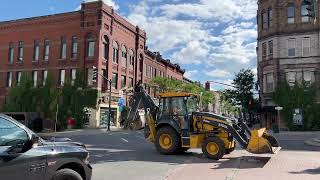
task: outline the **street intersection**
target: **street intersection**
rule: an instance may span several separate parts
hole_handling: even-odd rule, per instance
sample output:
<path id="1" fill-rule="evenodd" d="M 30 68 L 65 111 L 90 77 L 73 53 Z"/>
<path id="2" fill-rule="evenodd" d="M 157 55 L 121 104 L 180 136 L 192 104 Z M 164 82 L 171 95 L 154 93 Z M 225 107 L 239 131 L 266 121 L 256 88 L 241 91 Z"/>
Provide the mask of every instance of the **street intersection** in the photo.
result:
<path id="1" fill-rule="evenodd" d="M 311 180 L 320 178 L 320 147 L 315 147 L 304 145 L 305 140 L 309 139 L 316 135 L 320 137 L 320 133 L 304 133 L 298 134 L 282 133 L 278 136 L 282 149 L 277 155 L 257 155 L 251 154 L 241 149 L 237 149 L 229 155 L 218 161 L 209 160 L 204 158 L 200 150 L 192 150 L 180 155 L 169 156 L 167 155 L 161 155 L 155 150 L 154 146 L 145 140 L 142 131 L 132 131 L 114 130 L 109 132 L 103 129 L 90 129 L 70 132 L 60 133 L 56 136 L 64 137 L 68 137 L 73 140 L 85 143 L 89 151 L 91 156 L 90 160 L 93 165 L 93 180 L 108 180 L 106 179 L 121 180 L 127 179 L 134 180 L 173 180 L 216 179 L 220 180 L 253 179 L 291 179 L 289 180 L 300 179 Z"/>

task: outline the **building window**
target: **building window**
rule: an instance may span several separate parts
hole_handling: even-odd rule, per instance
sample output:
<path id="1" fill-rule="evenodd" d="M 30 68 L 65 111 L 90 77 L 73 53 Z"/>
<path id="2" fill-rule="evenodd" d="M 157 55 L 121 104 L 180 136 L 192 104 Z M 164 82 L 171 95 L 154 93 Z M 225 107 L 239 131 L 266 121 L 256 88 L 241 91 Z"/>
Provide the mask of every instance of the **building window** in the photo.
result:
<path id="1" fill-rule="evenodd" d="M 296 72 L 287 72 L 286 74 L 286 78 L 288 83 L 290 86 L 294 86 L 294 85 L 296 81 Z"/>
<path id="2" fill-rule="evenodd" d="M 118 81 L 118 74 L 116 73 L 112 73 L 112 87 L 115 89 L 117 89 Z"/>
<path id="3" fill-rule="evenodd" d="M 269 27 L 270 28 L 272 28 L 273 24 L 272 25 L 273 21 L 273 17 L 272 10 L 270 7 L 268 10 Z"/>
<path id="4" fill-rule="evenodd" d="M 267 48 L 266 43 L 262 43 L 262 58 L 265 59 L 267 55 Z"/>
<path id="5" fill-rule="evenodd" d="M 73 58 L 77 58 L 78 50 L 78 41 L 77 37 L 73 36 L 72 39 L 72 49 L 71 53 L 72 51 L 71 56 Z"/>
<path id="6" fill-rule="evenodd" d="M 308 37 L 306 37 L 302 39 L 302 56 L 310 56 L 310 52 L 311 46 L 310 38 Z"/>
<path id="7" fill-rule="evenodd" d="M 36 71 L 32 71 L 32 77 L 33 87 L 37 87 L 38 76 L 38 72 Z"/>
<path id="8" fill-rule="evenodd" d="M 126 86 L 126 76 L 121 76 L 121 88 L 127 87 Z"/>
<path id="9" fill-rule="evenodd" d="M 16 80 L 17 86 L 20 86 L 21 78 L 22 72 L 21 71 L 17 71 L 16 74 Z"/>
<path id="10" fill-rule="evenodd" d="M 90 35 L 87 39 L 87 56 L 90 57 L 94 57 L 95 51 L 95 39 L 91 36 Z"/>
<path id="11" fill-rule="evenodd" d="M 18 62 L 19 62 L 23 61 L 24 49 L 24 42 L 20 41 L 19 43 L 18 50 Z"/>
<path id="12" fill-rule="evenodd" d="M 117 64 L 118 63 L 119 55 L 119 48 L 118 43 L 114 41 L 113 44 L 113 62 Z"/>
<path id="13" fill-rule="evenodd" d="M 66 59 L 66 56 L 67 52 L 66 54 L 67 48 L 66 38 L 64 37 L 61 38 L 60 53 L 60 59 Z"/>
<path id="14" fill-rule="evenodd" d="M 140 54 L 139 58 L 140 64 L 139 66 L 139 70 L 142 74 L 143 70 L 143 60 L 144 62 L 143 56 L 144 55 Z"/>
<path id="15" fill-rule="evenodd" d="M 47 79 L 48 75 L 48 71 L 47 70 L 43 70 L 45 71 L 42 71 L 42 83 L 44 87 L 46 84 Z"/>
<path id="16" fill-rule="evenodd" d="M 87 82 L 88 86 L 92 86 L 93 84 L 93 68 L 88 68 L 87 71 Z"/>
<path id="17" fill-rule="evenodd" d="M 265 30 L 267 29 L 267 22 L 268 24 L 267 20 L 268 16 L 267 18 L 267 14 L 268 13 L 264 12 L 262 14 L 262 29 Z"/>
<path id="18" fill-rule="evenodd" d="M 105 35 L 104 37 L 103 46 L 103 56 L 105 60 L 109 60 L 109 40 L 108 36 Z"/>
<path id="19" fill-rule="evenodd" d="M 65 81 L 65 70 L 60 70 L 59 75 L 59 85 L 62 86 L 64 85 Z"/>
<path id="20" fill-rule="evenodd" d="M 308 9 L 308 6 L 305 1 L 302 1 L 301 8 L 301 22 L 308 22 L 310 21 L 310 17 L 308 15 L 309 13 L 307 7 Z"/>
<path id="21" fill-rule="evenodd" d="M 290 24 L 294 23 L 295 19 L 295 9 L 294 4 L 289 4 L 287 8 L 287 23 Z"/>
<path id="22" fill-rule="evenodd" d="M 44 43 L 44 60 L 47 61 L 49 60 L 50 48 L 50 41 L 49 40 L 45 40 Z"/>
<path id="23" fill-rule="evenodd" d="M 133 50 L 130 50 L 129 53 L 129 61 L 130 69 L 134 69 L 134 55 Z"/>
<path id="24" fill-rule="evenodd" d="M 269 41 L 268 42 L 268 51 L 269 49 L 268 53 L 269 51 L 269 56 L 272 56 L 273 54 L 273 41 L 271 40 Z"/>
<path id="25" fill-rule="evenodd" d="M 71 69 L 71 84 L 74 85 L 75 84 L 76 76 L 76 69 Z"/>
<path id="26" fill-rule="evenodd" d="M 7 87 L 11 87 L 12 85 L 12 72 L 7 72 L 7 78 L 6 85 Z"/>
<path id="27" fill-rule="evenodd" d="M 134 82 L 133 78 L 129 78 L 129 86 L 132 87 L 134 86 Z"/>
<path id="28" fill-rule="evenodd" d="M 127 67 L 127 49 L 124 45 L 122 48 L 122 67 Z"/>
<path id="29" fill-rule="evenodd" d="M 14 44 L 12 43 L 9 44 L 8 59 L 8 61 L 11 65 L 13 63 L 14 57 Z"/>
<path id="30" fill-rule="evenodd" d="M 314 72 L 310 71 L 304 71 L 303 74 L 304 81 L 309 83 L 313 83 L 315 80 L 315 76 Z"/>
<path id="31" fill-rule="evenodd" d="M 295 53 L 296 39 L 292 38 L 293 39 L 288 39 L 288 56 L 291 57 L 295 56 L 296 54 Z"/>
<path id="32" fill-rule="evenodd" d="M 267 74 L 265 75 L 266 85 L 266 92 L 273 92 L 274 88 L 274 78 L 272 73 Z"/>
<path id="33" fill-rule="evenodd" d="M 38 40 L 35 40 L 34 43 L 34 54 L 33 59 L 34 61 L 38 61 L 39 59 L 40 45 Z"/>

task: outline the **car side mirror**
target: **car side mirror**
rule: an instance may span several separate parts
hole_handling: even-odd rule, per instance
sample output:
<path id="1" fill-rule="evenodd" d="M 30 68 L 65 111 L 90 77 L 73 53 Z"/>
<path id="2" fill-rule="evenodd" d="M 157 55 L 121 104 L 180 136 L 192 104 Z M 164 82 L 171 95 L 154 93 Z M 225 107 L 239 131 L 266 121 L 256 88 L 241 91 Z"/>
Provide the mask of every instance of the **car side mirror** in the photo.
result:
<path id="1" fill-rule="evenodd" d="M 33 145 L 37 145 L 38 144 L 40 140 L 39 136 L 35 135 L 37 134 L 32 134 L 31 140 L 32 144 Z"/>

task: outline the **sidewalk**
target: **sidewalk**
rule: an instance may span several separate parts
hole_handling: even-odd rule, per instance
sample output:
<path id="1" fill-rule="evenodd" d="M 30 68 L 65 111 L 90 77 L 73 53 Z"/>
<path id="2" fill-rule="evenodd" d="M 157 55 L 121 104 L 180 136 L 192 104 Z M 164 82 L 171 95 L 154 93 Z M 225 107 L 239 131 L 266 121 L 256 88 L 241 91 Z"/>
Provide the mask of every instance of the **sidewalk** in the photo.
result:
<path id="1" fill-rule="evenodd" d="M 246 180 L 257 179 L 262 180 L 279 179 L 302 180 L 300 179 L 318 180 L 320 171 L 320 163 L 316 157 L 319 157 L 320 152 L 288 151 L 281 151 L 275 155 L 256 155 L 248 153 L 243 150 L 237 150 L 218 161 L 208 160 L 201 158 L 197 158 L 191 163 L 183 165 L 168 174 L 163 180 L 192 180 L 196 179 L 209 180 L 215 179 L 220 180 Z"/>

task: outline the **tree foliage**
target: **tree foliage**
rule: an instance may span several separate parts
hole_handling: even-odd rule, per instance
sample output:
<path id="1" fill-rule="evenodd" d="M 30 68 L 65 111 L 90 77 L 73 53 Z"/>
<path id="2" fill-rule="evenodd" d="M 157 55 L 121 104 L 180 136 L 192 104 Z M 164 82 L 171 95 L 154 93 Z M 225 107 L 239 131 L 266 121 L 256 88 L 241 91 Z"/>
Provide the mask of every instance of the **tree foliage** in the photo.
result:
<path id="1" fill-rule="evenodd" d="M 98 94 L 97 90 L 91 88 L 87 86 L 85 80 L 83 71 L 78 71 L 76 77 L 74 84 L 67 80 L 62 88 L 57 88 L 54 83 L 53 77 L 51 72 L 49 72 L 46 80 L 44 85 L 40 84 L 36 87 L 33 87 L 33 83 L 31 78 L 28 73 L 22 73 L 21 80 L 19 85 L 15 84 L 10 90 L 5 104 L 2 110 L 5 112 L 41 112 L 43 119 L 49 119 L 54 122 L 57 108 L 57 104 L 59 104 L 58 125 L 62 128 L 66 128 L 66 120 L 71 117 L 75 118 L 77 127 L 81 128 L 84 124 L 83 122 L 85 113 L 84 108 L 86 107 L 91 108 L 89 107 L 95 108 L 97 102 L 97 98 Z"/>
<path id="2" fill-rule="evenodd" d="M 232 89 L 228 89 L 224 91 L 225 100 L 227 100 L 235 106 L 236 105 L 240 105 L 244 107 L 244 109 L 248 110 L 250 105 L 253 101 L 254 97 L 253 98 L 253 94 L 255 83 L 254 76 L 253 72 L 249 69 L 241 69 L 239 73 L 236 74 L 234 79 L 233 80 L 232 85 L 236 88 Z"/>
<path id="3" fill-rule="evenodd" d="M 281 113 L 287 124 L 290 130 L 320 130 L 320 113 L 319 108 L 320 110 L 320 105 L 317 101 L 319 93 L 320 93 L 319 88 L 320 88 L 319 84 L 311 84 L 303 81 L 302 83 L 296 82 L 294 86 L 290 87 L 288 83 L 284 82 L 279 83 L 273 95 L 273 101 L 278 105 L 284 107 Z M 302 108 L 303 112 L 304 119 L 304 126 L 295 126 L 292 121 L 293 117 L 293 111 L 297 108 Z"/>
<path id="4" fill-rule="evenodd" d="M 201 86 L 195 83 L 185 83 L 181 81 L 167 78 L 163 77 L 156 77 L 151 81 L 151 85 L 159 87 L 158 88 L 159 92 L 171 91 L 174 92 L 187 92 L 197 94 L 202 94 L 201 100 L 202 104 L 201 106 L 205 108 L 208 104 L 213 102 L 214 100 L 214 95 L 211 93 L 207 91 Z"/>

